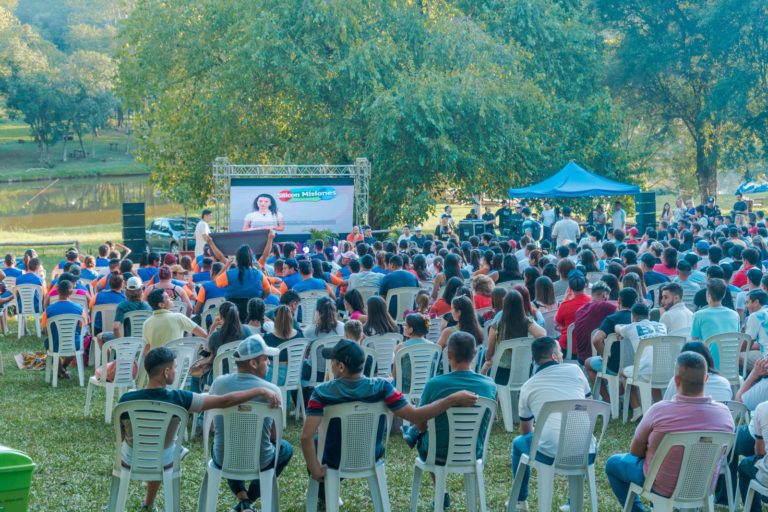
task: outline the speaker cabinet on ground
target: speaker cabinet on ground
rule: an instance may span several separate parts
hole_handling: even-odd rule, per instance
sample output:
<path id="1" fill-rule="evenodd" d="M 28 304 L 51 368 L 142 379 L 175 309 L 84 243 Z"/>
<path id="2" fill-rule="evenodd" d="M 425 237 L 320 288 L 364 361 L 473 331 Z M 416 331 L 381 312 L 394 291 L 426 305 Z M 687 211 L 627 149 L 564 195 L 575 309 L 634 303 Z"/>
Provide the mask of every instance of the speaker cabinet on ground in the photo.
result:
<path id="1" fill-rule="evenodd" d="M 134 254 L 138 255 L 145 252 L 146 248 L 146 244 L 145 203 L 122 203 L 122 210 L 123 236 L 123 243 L 132 250 Z"/>

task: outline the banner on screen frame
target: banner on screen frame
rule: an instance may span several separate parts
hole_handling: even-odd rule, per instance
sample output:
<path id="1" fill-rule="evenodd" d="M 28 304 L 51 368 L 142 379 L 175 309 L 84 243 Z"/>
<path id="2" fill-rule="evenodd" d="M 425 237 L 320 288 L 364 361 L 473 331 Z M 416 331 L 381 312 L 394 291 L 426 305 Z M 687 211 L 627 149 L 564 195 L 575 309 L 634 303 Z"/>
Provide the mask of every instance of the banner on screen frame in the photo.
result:
<path id="1" fill-rule="evenodd" d="M 353 223 L 354 199 L 354 183 L 352 179 L 336 178 L 317 179 L 313 178 L 298 178 L 294 179 L 278 178 L 242 178 L 231 180 L 230 199 L 230 231 L 244 231 L 274 229 L 280 234 L 308 234 L 310 229 L 329 229 L 337 233 L 351 232 Z"/>

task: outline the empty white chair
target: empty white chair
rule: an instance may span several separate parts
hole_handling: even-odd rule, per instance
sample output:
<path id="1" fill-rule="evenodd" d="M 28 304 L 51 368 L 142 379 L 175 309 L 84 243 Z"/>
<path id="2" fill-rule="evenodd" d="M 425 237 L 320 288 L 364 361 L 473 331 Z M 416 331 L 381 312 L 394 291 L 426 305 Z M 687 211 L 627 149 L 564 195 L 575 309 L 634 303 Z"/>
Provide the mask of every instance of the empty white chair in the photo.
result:
<path id="1" fill-rule="evenodd" d="M 360 287 L 353 288 L 358 291 L 361 295 L 365 304 L 367 304 L 368 299 L 373 296 L 378 295 L 379 291 L 379 288 L 375 286 L 360 286 Z M 430 288 L 431 290 L 431 285 Z"/>
<path id="2" fill-rule="evenodd" d="M 48 343 L 45 373 L 45 382 L 52 382 L 52 387 L 57 387 L 60 357 L 75 356 L 80 386 L 84 387 L 84 377 L 82 335 L 84 320 L 82 316 L 74 314 L 61 314 L 48 319 Z M 78 329 L 80 329 L 81 344 L 78 348 L 75 343 Z M 57 347 L 54 352 L 53 332 L 56 332 Z"/>
<path id="3" fill-rule="evenodd" d="M 733 388 L 738 389 L 741 385 L 742 381 L 739 370 L 740 357 L 742 344 L 745 344 L 748 352 L 752 339 L 748 334 L 738 333 L 725 333 L 709 337 L 704 343 L 712 352 L 712 346 L 716 346 L 718 355 L 719 363 L 716 368 L 721 376 L 727 379 Z"/>
<path id="4" fill-rule="evenodd" d="M 162 481 L 166 512 L 180 511 L 180 466 L 181 444 L 175 440 L 177 432 L 186 430 L 188 412 L 182 407 L 164 402 L 144 400 L 135 400 L 116 405 L 113 416 L 116 439 L 115 456 L 113 466 L 109 508 L 110 512 L 125 512 L 129 484 L 130 480 L 149 481 Z M 122 460 L 122 427 L 120 418 L 123 413 L 128 414 L 132 436 L 132 454 L 130 467 L 125 467 Z M 166 447 L 173 447 L 173 462 L 170 468 L 164 468 L 163 454 Z"/>
<path id="5" fill-rule="evenodd" d="M 570 496 L 569 504 L 572 510 L 582 510 L 584 476 L 589 480 L 592 512 L 597 512 L 597 493 L 594 458 L 590 461 L 590 454 L 596 454 L 599 444 L 607 429 L 610 416 L 610 405 L 602 401 L 590 400 L 564 400 L 547 402 L 542 408 L 537 418 L 529 454 L 523 454 L 516 470 L 507 510 L 513 512 L 521 489 L 526 467 L 535 467 L 537 471 L 538 499 L 540 512 L 547 512 L 551 510 L 555 474 L 568 476 Z M 546 464 L 536 460 L 539 442 L 547 421 L 559 421 L 558 449 L 552 464 Z M 595 427 L 602 416 L 601 432 L 596 443 L 594 436 Z"/>
<path id="6" fill-rule="evenodd" d="M 101 331 L 103 333 L 109 333 L 113 332 L 113 327 L 117 306 L 117 304 L 101 304 L 93 307 L 90 312 L 90 324 L 95 330 L 95 323 L 97 315 L 100 315 Z M 101 366 L 101 351 L 98 350 L 97 343 L 92 342 L 90 347 L 89 362 L 96 367 Z"/>
<path id="7" fill-rule="evenodd" d="M 298 422 L 299 415 L 303 409 L 303 398 L 301 380 L 301 371 L 305 353 L 309 344 L 309 340 L 302 338 L 297 338 L 281 343 L 278 347 L 280 354 L 273 356 L 272 363 L 272 375 L 271 382 L 280 388 L 282 396 L 283 410 L 283 424 L 285 424 L 287 419 L 288 395 L 290 391 L 296 391 L 297 397 L 295 408 L 295 418 Z M 285 366 L 284 378 L 284 382 L 280 383 L 280 370 L 281 364 Z M 284 351 L 286 353 L 287 363 L 280 363 L 279 358 Z"/>
<path id="8" fill-rule="evenodd" d="M 300 300 L 301 325 L 311 325 L 314 321 L 318 299 L 322 297 L 328 297 L 328 292 L 324 290 L 310 290 L 310 291 L 299 292 Z"/>
<path id="9" fill-rule="evenodd" d="M 222 478 L 244 481 L 259 480 L 261 506 L 260 511 L 279 511 L 279 498 L 275 465 L 265 470 L 261 469 L 261 436 L 266 418 L 273 421 L 276 438 L 274 459 L 278 460 L 283 428 L 283 413 L 278 409 L 273 409 L 267 404 L 249 402 L 227 409 L 216 409 L 206 412 L 203 444 L 207 447 L 211 424 L 215 416 L 222 416 L 224 432 L 223 457 L 221 469 L 217 468 L 212 459 L 207 462 L 206 472 L 201 484 L 198 503 L 198 512 L 215 512 L 220 485 Z"/>
<path id="10" fill-rule="evenodd" d="M 377 364 L 376 373 L 376 377 L 388 379 L 391 377 L 391 371 L 394 360 L 394 354 L 396 345 L 403 340 L 402 336 L 397 333 L 389 333 L 381 335 L 372 336 L 365 339 L 364 346 L 372 348 L 374 351 Z"/>
<path id="11" fill-rule="evenodd" d="M 532 360 L 531 344 L 534 338 L 527 337 L 501 341 L 496 345 L 490 373 L 490 377 L 496 381 L 499 404 L 501 408 L 505 431 L 514 432 L 514 423 L 518 417 L 517 406 L 517 400 L 520 390 L 531 374 Z M 509 363 L 509 381 L 505 384 L 501 384 L 496 380 L 502 358 Z"/>
<path id="12" fill-rule="evenodd" d="M 105 415 L 105 423 L 111 422 L 115 390 L 119 392 L 118 397 L 126 390 L 136 387 L 136 379 L 134 375 L 134 368 L 138 371 L 142 361 L 145 342 L 140 338 L 130 337 L 115 339 L 105 343 L 100 350 L 102 363 L 100 376 L 91 376 L 88 382 L 85 410 L 85 415 L 89 417 L 93 392 L 96 387 L 104 387 L 106 395 Z M 111 382 L 107 380 L 107 365 L 113 360 L 115 364 L 114 377 Z"/>
<path id="13" fill-rule="evenodd" d="M 124 314 L 123 321 L 123 325 L 127 324 L 130 328 L 130 336 L 132 337 L 143 338 L 143 332 L 144 322 L 152 316 L 152 310 L 135 310 Z M 126 332 L 122 333 L 126 335 Z"/>
<path id="14" fill-rule="evenodd" d="M 413 309 L 416 295 L 421 289 L 417 287 L 400 287 L 388 290 L 386 297 L 386 307 L 389 311 L 391 302 L 396 298 L 397 307 L 396 308 L 396 313 L 393 317 L 398 324 L 404 324 L 404 314 L 406 310 Z"/>
<path id="15" fill-rule="evenodd" d="M 477 500 L 480 504 L 480 511 L 485 512 L 486 508 L 484 481 L 484 458 L 487 448 L 496 408 L 497 402 L 481 396 L 473 407 L 452 407 L 445 412 L 449 427 L 448 436 L 449 442 L 444 464 L 437 464 L 437 444 L 436 419 L 432 418 L 428 423 L 429 442 L 426 460 L 417 457 L 415 462 L 411 501 L 411 512 L 416 512 L 422 475 L 425 471 L 435 475 L 434 511 L 443 511 L 444 497 L 446 489 L 447 475 L 451 473 L 463 474 L 468 504 L 467 510 L 477 511 Z M 478 458 L 478 443 L 482 445 L 481 456 Z"/>
<path id="16" fill-rule="evenodd" d="M 328 427 L 334 419 L 338 421 L 341 441 L 340 448 L 339 467 L 335 469 L 328 467 L 324 480 L 326 512 L 339 512 L 340 479 L 367 478 L 372 496 L 374 512 L 387 512 L 391 510 L 388 494 L 384 460 L 376 460 L 376 444 L 379 427 L 382 421 L 387 424 L 390 413 L 383 402 L 370 403 L 356 402 L 350 402 L 341 404 L 325 407 L 319 430 L 317 449 L 318 459 L 322 464 Z M 309 477 L 306 506 L 306 512 L 316 512 L 318 503 L 319 482 Z"/>
<path id="17" fill-rule="evenodd" d="M 396 353 L 395 358 L 396 379 L 395 384 L 396 389 L 400 390 L 410 403 L 418 404 L 427 381 L 435 375 L 439 359 L 442 354 L 440 347 L 433 343 L 420 343 L 409 346 L 405 346 Z M 405 359 L 409 360 L 410 371 L 407 376 L 409 384 L 406 391 L 404 384 L 406 377 L 403 363 Z"/>
<path id="18" fill-rule="evenodd" d="M 41 286 L 32 284 L 22 284 L 15 287 L 15 292 L 18 298 L 18 309 L 17 313 L 18 327 L 18 337 L 21 338 L 24 334 L 26 326 L 26 321 L 28 317 L 32 317 L 35 323 L 37 337 L 41 337 L 41 320 L 43 312 L 43 290 Z"/>
<path id="19" fill-rule="evenodd" d="M 653 457 L 643 486 L 632 483 L 624 505 L 625 512 L 631 511 L 635 494 L 652 502 L 655 512 L 672 512 L 673 508 L 714 510 L 712 495 L 712 482 L 720 462 L 731 446 L 735 437 L 734 433 L 716 432 L 665 433 Z M 657 475 L 670 450 L 675 447 L 683 451 L 682 455 L 679 475 L 672 495 L 668 497 L 661 496 L 651 491 Z"/>
<path id="20" fill-rule="evenodd" d="M 626 376 L 625 388 L 628 393 L 630 386 L 637 386 L 643 413 L 653 404 L 652 389 L 660 389 L 662 394 L 675 374 L 675 368 L 676 360 L 686 339 L 682 337 L 672 336 L 658 336 L 640 341 L 636 352 L 631 376 Z M 650 348 L 653 352 L 653 356 L 650 374 L 645 376 L 640 373 L 640 366 L 644 352 Z M 629 399 L 624 399 L 623 420 L 627 421 L 629 410 Z"/>
<path id="21" fill-rule="evenodd" d="M 634 363 L 635 353 L 632 344 L 628 341 L 624 342 L 620 342 L 615 333 L 611 333 L 604 339 L 604 348 L 602 356 L 602 371 L 596 373 L 596 377 L 593 387 L 593 396 L 597 397 L 601 396 L 599 392 L 601 379 L 605 380 L 609 396 L 609 401 L 611 408 L 611 416 L 615 419 L 619 417 L 620 413 L 619 393 L 620 391 L 620 378 L 618 374 L 609 373 L 608 368 L 608 363 L 612 348 L 614 343 L 619 343 L 620 354 L 619 361 L 619 373 L 625 367 L 632 365 Z"/>

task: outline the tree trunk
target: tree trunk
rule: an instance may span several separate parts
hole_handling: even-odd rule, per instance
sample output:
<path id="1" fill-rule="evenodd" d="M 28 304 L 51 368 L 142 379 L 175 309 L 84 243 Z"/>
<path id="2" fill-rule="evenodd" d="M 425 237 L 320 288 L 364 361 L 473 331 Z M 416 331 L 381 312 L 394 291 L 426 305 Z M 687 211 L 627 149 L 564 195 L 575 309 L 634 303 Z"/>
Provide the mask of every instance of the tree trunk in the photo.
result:
<path id="1" fill-rule="evenodd" d="M 701 204 L 706 204 L 706 197 L 717 197 L 717 147 L 705 148 L 706 139 L 702 136 L 696 142 L 696 170 L 697 180 L 701 195 Z"/>
<path id="2" fill-rule="evenodd" d="M 67 162 L 67 144 L 68 138 L 66 134 L 64 136 L 63 143 L 62 162 Z"/>
<path id="3" fill-rule="evenodd" d="M 94 130 L 92 134 L 92 147 L 91 158 L 95 158 L 96 156 L 95 149 L 96 131 Z"/>

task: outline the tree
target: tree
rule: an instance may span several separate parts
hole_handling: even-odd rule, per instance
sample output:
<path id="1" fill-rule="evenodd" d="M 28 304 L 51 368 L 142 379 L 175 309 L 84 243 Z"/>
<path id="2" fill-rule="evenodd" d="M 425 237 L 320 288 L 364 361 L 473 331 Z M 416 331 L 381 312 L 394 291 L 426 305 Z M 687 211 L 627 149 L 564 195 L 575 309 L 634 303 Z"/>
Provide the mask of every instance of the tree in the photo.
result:
<path id="1" fill-rule="evenodd" d="M 665 123 L 680 123 L 686 131 L 693 149 L 697 179 L 702 198 L 716 195 L 718 167 L 726 161 L 738 161 L 752 151 L 744 141 L 748 140 L 753 113 L 742 107 L 751 87 L 733 63 L 749 61 L 748 67 L 756 62 L 751 56 L 755 48 L 752 43 L 742 44 L 741 31 L 748 32 L 754 20 L 746 14 L 760 2 L 749 0 L 716 0 L 705 2 L 691 2 L 683 0 L 597 0 L 596 5 L 606 24 L 606 37 L 614 48 L 615 64 L 611 71 L 611 80 L 626 102 L 643 107 L 645 113 Z"/>

